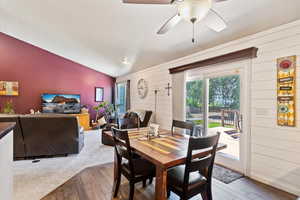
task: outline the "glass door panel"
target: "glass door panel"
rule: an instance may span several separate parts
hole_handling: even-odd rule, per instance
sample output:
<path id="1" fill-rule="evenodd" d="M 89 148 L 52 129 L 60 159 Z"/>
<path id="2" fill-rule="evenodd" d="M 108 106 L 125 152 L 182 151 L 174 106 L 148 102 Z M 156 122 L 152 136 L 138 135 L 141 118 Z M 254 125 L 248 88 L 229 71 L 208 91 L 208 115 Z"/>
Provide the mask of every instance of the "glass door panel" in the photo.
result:
<path id="1" fill-rule="evenodd" d="M 204 81 L 202 80 L 192 80 L 186 82 L 186 121 L 190 121 L 194 123 L 196 127 L 194 131 L 194 135 L 201 135 L 203 131 L 204 127 L 204 101 L 203 103 L 204 97 Z"/>
<path id="2" fill-rule="evenodd" d="M 220 143 L 224 143 L 228 147 L 220 152 L 229 158 L 239 160 L 240 158 L 240 142 L 241 132 L 242 124 L 241 126 L 242 119 L 240 109 L 240 75 L 228 75 L 224 76 L 220 76 L 208 78 L 208 133 L 215 133 L 220 132 Z"/>

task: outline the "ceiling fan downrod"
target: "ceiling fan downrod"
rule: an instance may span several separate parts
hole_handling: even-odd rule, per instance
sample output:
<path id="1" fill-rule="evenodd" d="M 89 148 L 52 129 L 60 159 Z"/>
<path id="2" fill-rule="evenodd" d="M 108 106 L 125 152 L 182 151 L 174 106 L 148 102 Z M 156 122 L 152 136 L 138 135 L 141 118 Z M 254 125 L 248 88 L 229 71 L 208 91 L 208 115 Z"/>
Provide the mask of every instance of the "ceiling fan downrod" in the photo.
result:
<path id="1" fill-rule="evenodd" d="M 193 18 L 189 21 L 191 21 L 193 25 L 193 32 L 192 43 L 195 43 L 195 23 L 197 20 L 197 18 Z"/>

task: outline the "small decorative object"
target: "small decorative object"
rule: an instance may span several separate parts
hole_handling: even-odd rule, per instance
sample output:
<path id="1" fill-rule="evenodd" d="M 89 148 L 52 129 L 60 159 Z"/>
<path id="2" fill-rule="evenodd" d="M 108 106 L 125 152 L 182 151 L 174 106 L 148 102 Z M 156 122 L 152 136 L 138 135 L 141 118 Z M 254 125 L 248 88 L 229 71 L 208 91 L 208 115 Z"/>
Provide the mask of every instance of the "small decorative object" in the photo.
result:
<path id="1" fill-rule="evenodd" d="M 87 108 L 82 108 L 81 111 L 82 114 L 86 114 L 89 113 L 89 109 Z"/>
<path id="2" fill-rule="evenodd" d="M 95 87 L 95 102 L 103 102 L 104 100 L 104 88 L 102 87 Z"/>
<path id="3" fill-rule="evenodd" d="M 99 126 L 103 126 L 103 125 L 107 124 L 106 119 L 105 121 L 105 117 L 101 117 L 97 122 L 97 123 Z"/>
<path id="4" fill-rule="evenodd" d="M 148 86 L 147 82 L 143 79 L 140 79 L 137 84 L 138 94 L 141 99 L 145 98 L 147 96 L 148 90 Z"/>
<path id="5" fill-rule="evenodd" d="M 296 99 L 295 100 L 296 86 L 296 56 L 288 56 L 290 57 L 285 57 L 277 59 L 277 108 L 277 124 L 280 126 L 287 126 L 292 127 L 296 126 L 296 109 L 295 105 Z"/>
<path id="6" fill-rule="evenodd" d="M 19 94 L 19 86 L 18 82 L 14 81 L 15 82 L 9 81 L 0 81 L 0 95 L 9 96 L 18 96 Z"/>
<path id="7" fill-rule="evenodd" d="M 164 89 L 168 90 L 168 94 L 167 92 L 168 96 L 170 96 L 170 89 L 172 89 L 172 86 L 171 88 L 170 83 L 168 83 L 167 87 Z"/>
<path id="8" fill-rule="evenodd" d="M 159 124 L 150 123 L 149 127 L 150 129 L 149 130 L 150 134 L 156 137 L 160 136 L 159 135 Z"/>
<path id="9" fill-rule="evenodd" d="M 90 113 L 89 112 L 89 110 L 87 106 L 85 105 L 84 104 L 81 108 L 81 113 L 84 114 Z"/>
<path id="10" fill-rule="evenodd" d="M 34 109 L 30 109 L 30 114 L 35 114 L 35 113 Z"/>
<path id="11" fill-rule="evenodd" d="M 15 114 L 14 107 L 13 109 L 13 104 L 12 100 L 9 100 L 4 103 L 3 113 L 6 114 Z"/>

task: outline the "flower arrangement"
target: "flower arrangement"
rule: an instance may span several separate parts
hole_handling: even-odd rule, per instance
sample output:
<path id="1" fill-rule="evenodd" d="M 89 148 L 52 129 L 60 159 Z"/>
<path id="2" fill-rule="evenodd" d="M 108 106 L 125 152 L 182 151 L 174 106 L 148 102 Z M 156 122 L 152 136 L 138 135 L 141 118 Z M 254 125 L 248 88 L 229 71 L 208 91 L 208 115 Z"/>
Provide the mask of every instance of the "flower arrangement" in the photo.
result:
<path id="1" fill-rule="evenodd" d="M 114 105 L 104 101 L 105 102 L 102 102 L 98 105 L 93 107 L 93 108 L 96 112 L 96 116 L 95 121 L 97 121 L 99 117 L 99 116 L 104 115 L 109 116 L 107 115 L 112 115 L 114 113 L 115 109 L 114 110 Z"/>

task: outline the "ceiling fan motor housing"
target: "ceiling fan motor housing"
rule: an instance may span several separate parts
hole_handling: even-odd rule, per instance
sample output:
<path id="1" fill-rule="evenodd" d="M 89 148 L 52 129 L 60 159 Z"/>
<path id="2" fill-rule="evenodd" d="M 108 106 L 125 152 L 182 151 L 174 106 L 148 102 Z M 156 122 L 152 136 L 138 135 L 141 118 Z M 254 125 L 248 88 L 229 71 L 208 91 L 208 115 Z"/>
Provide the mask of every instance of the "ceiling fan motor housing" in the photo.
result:
<path id="1" fill-rule="evenodd" d="M 187 21 L 191 21 L 191 19 L 197 19 L 197 21 L 199 21 L 203 19 L 208 13 L 209 11 L 212 7 L 212 0 L 186 0 L 182 2 L 178 2 L 178 9 L 181 17 Z"/>

